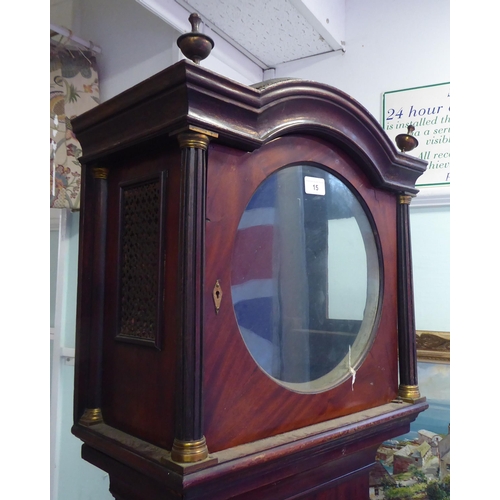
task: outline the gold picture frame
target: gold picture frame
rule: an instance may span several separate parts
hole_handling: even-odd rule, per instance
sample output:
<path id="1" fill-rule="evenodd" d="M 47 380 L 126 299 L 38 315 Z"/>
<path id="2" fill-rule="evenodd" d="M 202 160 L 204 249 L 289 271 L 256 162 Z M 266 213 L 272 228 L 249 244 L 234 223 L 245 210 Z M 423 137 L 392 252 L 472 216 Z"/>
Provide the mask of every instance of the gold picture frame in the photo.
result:
<path id="1" fill-rule="evenodd" d="M 417 357 L 417 361 L 448 363 L 450 362 L 450 332 L 416 330 Z"/>

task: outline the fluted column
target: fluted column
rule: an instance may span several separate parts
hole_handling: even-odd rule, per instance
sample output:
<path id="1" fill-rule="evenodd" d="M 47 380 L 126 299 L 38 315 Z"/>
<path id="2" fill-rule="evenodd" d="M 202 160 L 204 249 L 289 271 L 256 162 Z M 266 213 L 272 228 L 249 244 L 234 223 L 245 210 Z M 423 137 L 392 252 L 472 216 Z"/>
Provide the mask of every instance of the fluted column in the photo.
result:
<path id="1" fill-rule="evenodd" d="M 405 401 L 414 402 L 421 399 L 418 383 L 416 341 L 416 336 L 413 281 L 409 208 L 412 197 L 403 193 L 399 198 L 397 217 L 398 260 L 397 264 L 398 272 L 398 329 L 400 382 L 399 387 L 399 397 Z"/>
<path id="2" fill-rule="evenodd" d="M 107 183 L 109 170 L 102 167 L 94 167 L 91 172 L 94 178 L 96 195 L 95 228 L 95 236 L 93 246 L 94 263 L 92 269 L 92 320 L 90 334 L 90 350 L 92 354 L 90 361 L 89 378 L 87 382 L 90 389 L 85 411 L 78 423 L 88 426 L 103 422 L 101 410 L 102 396 L 102 347 L 104 322 L 105 268 L 108 187 Z"/>
<path id="3" fill-rule="evenodd" d="M 205 198 L 206 186 L 207 150 L 210 138 L 206 133 L 188 131 L 178 134 L 179 144 L 182 150 L 181 165 L 181 191 L 179 280 L 180 284 L 180 327 L 178 341 L 177 364 L 177 388 L 175 437 L 171 454 L 172 460 L 181 463 L 197 462 L 208 458 L 208 450 L 203 432 L 202 378 L 203 358 L 203 301 L 205 256 Z"/>

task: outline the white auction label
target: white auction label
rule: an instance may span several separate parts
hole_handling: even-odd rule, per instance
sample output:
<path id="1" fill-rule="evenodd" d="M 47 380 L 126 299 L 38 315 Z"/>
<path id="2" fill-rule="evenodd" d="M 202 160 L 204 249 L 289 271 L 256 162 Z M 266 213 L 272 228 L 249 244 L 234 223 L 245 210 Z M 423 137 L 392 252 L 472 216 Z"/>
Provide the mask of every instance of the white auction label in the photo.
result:
<path id="1" fill-rule="evenodd" d="M 326 192 L 325 189 L 325 180 L 322 178 L 318 178 L 306 176 L 304 178 L 305 193 L 307 194 L 320 195 L 324 196 Z"/>

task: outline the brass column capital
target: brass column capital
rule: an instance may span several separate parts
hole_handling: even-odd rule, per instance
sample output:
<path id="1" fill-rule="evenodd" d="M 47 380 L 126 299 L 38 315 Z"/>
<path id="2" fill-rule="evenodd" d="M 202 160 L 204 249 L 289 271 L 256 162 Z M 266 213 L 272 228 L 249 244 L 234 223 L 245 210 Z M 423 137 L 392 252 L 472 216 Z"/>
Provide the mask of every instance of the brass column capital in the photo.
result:
<path id="1" fill-rule="evenodd" d="M 399 194 L 399 203 L 401 204 L 405 204 L 410 205 L 413 197 L 412 195 L 401 194 L 400 196 Z"/>
<path id="2" fill-rule="evenodd" d="M 182 149 L 187 148 L 192 148 L 206 150 L 209 144 L 210 138 L 204 134 L 189 132 L 185 132 L 178 135 L 178 140 L 179 144 Z"/>
<path id="3" fill-rule="evenodd" d="M 193 148 L 205 150 L 208 148 L 209 143 L 212 138 L 218 138 L 218 133 L 214 132 L 194 126 L 190 125 L 188 128 L 178 133 L 177 137 L 179 144 L 181 148 Z"/>
<path id="4" fill-rule="evenodd" d="M 106 180 L 108 177 L 109 173 L 109 169 L 104 167 L 93 167 L 92 169 L 92 173 L 95 179 L 101 179 Z"/>

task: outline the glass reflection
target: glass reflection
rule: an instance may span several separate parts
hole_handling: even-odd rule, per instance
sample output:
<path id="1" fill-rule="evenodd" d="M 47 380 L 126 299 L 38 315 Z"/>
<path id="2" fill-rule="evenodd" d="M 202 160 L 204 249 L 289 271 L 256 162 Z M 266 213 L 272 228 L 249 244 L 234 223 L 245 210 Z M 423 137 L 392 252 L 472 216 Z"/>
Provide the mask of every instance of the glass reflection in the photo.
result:
<path id="1" fill-rule="evenodd" d="M 346 184 L 330 173 L 318 167 L 302 165 L 284 168 L 269 176 L 255 192 L 244 212 L 238 227 L 233 258 L 231 290 L 236 318 L 246 346 L 259 366 L 279 383 L 299 392 L 319 391 L 332 387 L 349 377 L 366 352 L 376 315 L 379 292 L 379 269 L 377 251 L 372 229 L 363 208 Z"/>

